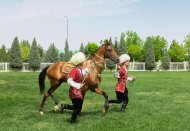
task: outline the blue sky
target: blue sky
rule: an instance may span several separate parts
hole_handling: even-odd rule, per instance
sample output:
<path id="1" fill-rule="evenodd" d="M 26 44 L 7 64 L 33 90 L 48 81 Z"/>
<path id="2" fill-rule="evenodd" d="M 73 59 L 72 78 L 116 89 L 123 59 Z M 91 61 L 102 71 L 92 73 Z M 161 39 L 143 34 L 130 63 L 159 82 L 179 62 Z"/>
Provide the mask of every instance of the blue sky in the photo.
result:
<path id="1" fill-rule="evenodd" d="M 15 36 L 18 36 L 19 40 L 29 40 L 31 43 L 34 37 L 35 37 L 37 41 L 45 50 L 49 47 L 50 43 L 54 43 L 57 48 L 63 51 L 67 34 L 67 19 L 63 16 L 68 16 L 68 34 L 69 48 L 72 50 L 78 50 L 82 42 L 86 45 L 89 42 L 94 42 L 99 43 L 103 39 L 112 37 L 113 41 L 116 37 L 119 39 L 122 32 L 135 31 L 144 41 L 147 36 L 159 35 L 165 38 L 169 43 L 174 39 L 181 43 L 183 42 L 185 36 L 190 35 L 190 19 L 189 15 L 190 9 L 190 0 L 0 0 L 0 48 L 4 43 L 8 49 L 10 48 Z"/>

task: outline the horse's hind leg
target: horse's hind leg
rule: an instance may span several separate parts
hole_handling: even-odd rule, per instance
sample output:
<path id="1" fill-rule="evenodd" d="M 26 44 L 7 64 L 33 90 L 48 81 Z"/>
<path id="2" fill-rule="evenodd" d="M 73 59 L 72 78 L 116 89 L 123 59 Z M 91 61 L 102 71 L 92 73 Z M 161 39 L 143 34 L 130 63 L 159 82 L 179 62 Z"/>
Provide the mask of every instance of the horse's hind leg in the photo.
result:
<path id="1" fill-rule="evenodd" d="M 54 109 L 54 111 L 58 111 L 58 101 L 53 93 L 61 84 L 62 83 L 58 83 L 58 85 L 55 81 L 54 83 L 51 83 L 51 87 L 49 89 L 44 95 L 43 99 L 40 105 L 39 112 L 40 110 L 40 114 L 43 114 L 43 108 L 46 101 L 49 96 L 51 96 L 55 104 Z"/>
<path id="2" fill-rule="evenodd" d="M 43 112 L 43 108 L 46 101 L 50 94 L 50 92 L 49 94 L 50 88 L 46 93 L 45 92 L 41 103 L 39 108 L 40 114 L 45 114 Z"/>
<path id="3" fill-rule="evenodd" d="M 95 92 L 98 94 L 100 94 L 104 96 L 105 100 L 104 106 L 103 113 L 106 113 L 109 107 L 109 103 L 108 96 L 103 90 L 99 88 L 95 88 Z"/>

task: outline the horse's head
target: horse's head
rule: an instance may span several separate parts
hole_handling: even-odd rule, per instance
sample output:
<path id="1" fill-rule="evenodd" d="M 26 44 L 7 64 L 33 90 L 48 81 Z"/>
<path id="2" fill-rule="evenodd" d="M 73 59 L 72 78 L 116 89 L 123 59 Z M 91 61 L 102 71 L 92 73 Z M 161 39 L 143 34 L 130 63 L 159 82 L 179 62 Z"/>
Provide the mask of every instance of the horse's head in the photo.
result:
<path id="1" fill-rule="evenodd" d="M 109 41 L 108 41 L 103 45 L 104 47 L 104 58 L 106 58 L 110 59 L 116 63 L 120 62 L 119 61 L 119 58 L 114 48 L 113 48 L 111 40 Z"/>

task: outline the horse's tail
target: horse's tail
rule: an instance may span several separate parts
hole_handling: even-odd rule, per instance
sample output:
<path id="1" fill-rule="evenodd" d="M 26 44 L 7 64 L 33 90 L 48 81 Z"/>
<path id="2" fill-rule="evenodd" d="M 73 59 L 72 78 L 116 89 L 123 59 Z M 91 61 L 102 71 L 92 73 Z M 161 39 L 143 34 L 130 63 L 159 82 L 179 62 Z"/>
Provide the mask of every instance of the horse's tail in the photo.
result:
<path id="1" fill-rule="evenodd" d="M 38 77 L 39 83 L 40 93 L 43 93 L 45 89 L 45 80 L 47 69 L 50 67 L 48 66 L 44 68 L 39 75 L 39 79 Z"/>

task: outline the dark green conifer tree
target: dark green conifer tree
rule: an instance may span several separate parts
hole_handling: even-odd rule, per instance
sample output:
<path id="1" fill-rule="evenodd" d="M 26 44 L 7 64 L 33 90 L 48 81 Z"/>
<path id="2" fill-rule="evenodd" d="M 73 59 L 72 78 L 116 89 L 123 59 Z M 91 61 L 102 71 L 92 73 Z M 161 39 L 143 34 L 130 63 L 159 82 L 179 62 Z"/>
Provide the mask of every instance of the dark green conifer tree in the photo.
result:
<path id="1" fill-rule="evenodd" d="M 155 67 L 155 58 L 154 49 L 152 43 L 147 43 L 146 48 L 145 63 L 145 68 L 149 70 L 153 70 Z"/>
<path id="2" fill-rule="evenodd" d="M 59 52 L 57 48 L 55 47 L 54 43 L 52 44 L 50 44 L 50 46 L 47 51 L 46 53 L 45 60 L 47 62 L 54 63 L 58 61 L 59 59 Z"/>
<path id="3" fill-rule="evenodd" d="M 127 51 L 127 47 L 125 39 L 125 35 L 126 34 L 122 33 L 120 39 L 120 43 L 118 47 L 118 55 L 120 55 L 128 53 Z"/>
<path id="4" fill-rule="evenodd" d="M 162 64 L 163 69 L 168 70 L 170 67 L 171 58 L 170 57 L 166 49 L 165 48 L 164 52 Z"/>
<path id="5" fill-rule="evenodd" d="M 6 49 L 5 45 L 2 45 L 2 48 L 0 50 L 0 62 L 8 62 L 9 60 L 9 55 L 6 51 Z"/>
<path id="6" fill-rule="evenodd" d="M 79 52 L 81 52 L 85 53 L 85 49 L 83 45 L 83 42 L 80 47 Z"/>
<path id="7" fill-rule="evenodd" d="M 30 54 L 29 63 L 29 67 L 34 71 L 38 70 L 39 69 L 40 69 L 41 60 L 38 46 L 37 45 L 36 39 L 34 38 L 33 40 L 31 49 Z"/>
<path id="8" fill-rule="evenodd" d="M 23 65 L 22 57 L 19 45 L 19 41 L 17 37 L 15 37 L 12 44 L 10 51 L 10 58 L 9 59 L 10 63 L 10 67 L 13 69 L 21 69 Z"/>

